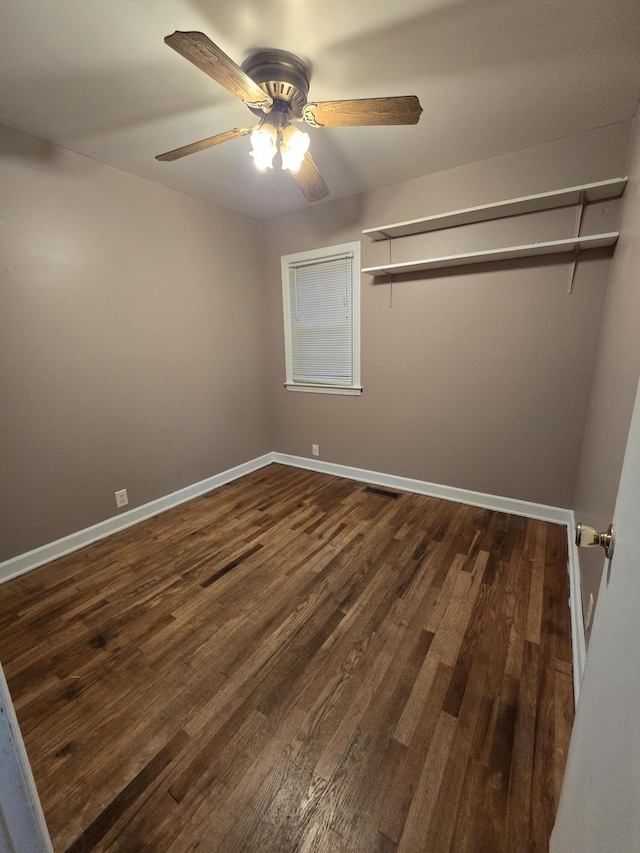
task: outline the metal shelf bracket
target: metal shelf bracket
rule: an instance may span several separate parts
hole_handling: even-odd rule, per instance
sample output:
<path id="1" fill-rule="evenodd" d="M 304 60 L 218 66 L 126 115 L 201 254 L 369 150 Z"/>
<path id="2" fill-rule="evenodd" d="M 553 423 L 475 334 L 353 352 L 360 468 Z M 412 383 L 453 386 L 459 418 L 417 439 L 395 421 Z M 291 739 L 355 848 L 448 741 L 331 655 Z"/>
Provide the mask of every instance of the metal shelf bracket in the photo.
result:
<path id="1" fill-rule="evenodd" d="M 581 230 L 585 206 L 585 194 L 583 190 L 580 194 L 576 210 L 576 238 L 580 237 Z M 568 290 L 568 294 L 572 294 L 574 285 L 575 276 L 580 249 L 579 245 L 576 245 L 573 251 L 572 263 L 570 273 L 570 278 Z"/>

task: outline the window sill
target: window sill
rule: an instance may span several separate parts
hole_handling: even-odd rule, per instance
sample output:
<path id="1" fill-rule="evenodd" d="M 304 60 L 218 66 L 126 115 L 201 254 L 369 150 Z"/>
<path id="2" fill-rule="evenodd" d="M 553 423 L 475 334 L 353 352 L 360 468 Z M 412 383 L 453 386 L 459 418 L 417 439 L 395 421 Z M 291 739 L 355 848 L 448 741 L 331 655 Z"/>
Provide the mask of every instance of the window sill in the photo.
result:
<path id="1" fill-rule="evenodd" d="M 362 386 L 339 386 L 327 385 L 291 383 L 284 383 L 284 387 L 289 391 L 309 393 L 336 394 L 336 395 L 357 396 L 361 395 L 363 390 Z"/>

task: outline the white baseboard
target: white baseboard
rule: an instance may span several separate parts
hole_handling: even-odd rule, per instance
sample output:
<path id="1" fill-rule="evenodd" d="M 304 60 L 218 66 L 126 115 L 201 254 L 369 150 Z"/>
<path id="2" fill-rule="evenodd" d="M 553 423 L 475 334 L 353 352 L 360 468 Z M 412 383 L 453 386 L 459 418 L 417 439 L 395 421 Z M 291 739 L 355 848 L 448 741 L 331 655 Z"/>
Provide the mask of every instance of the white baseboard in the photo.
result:
<path id="1" fill-rule="evenodd" d="M 158 499 L 154 500 L 55 541 L 0 563 L 0 583 L 22 574 L 140 522 L 219 487 L 252 472 L 273 462 L 273 453 L 269 453 L 232 468 Z"/>
<path id="2" fill-rule="evenodd" d="M 407 491 L 457 502 L 554 523 L 568 524 L 572 521 L 573 515 L 571 510 L 477 492 L 363 469 L 275 452 L 272 461 L 283 464 L 379 485 L 403 491 Z"/>
<path id="3" fill-rule="evenodd" d="M 573 510 L 477 492 L 349 466 L 275 452 L 271 452 L 175 492 L 26 553 L 0 563 L 0 583 L 22 574 L 205 493 L 274 462 L 282 464 L 378 485 L 402 491 L 407 491 L 512 514 L 565 525 L 568 533 L 568 568 L 570 583 L 574 688 L 576 707 L 586 658 L 586 648 L 583 619 L 578 555 L 573 536 L 575 522 Z"/>

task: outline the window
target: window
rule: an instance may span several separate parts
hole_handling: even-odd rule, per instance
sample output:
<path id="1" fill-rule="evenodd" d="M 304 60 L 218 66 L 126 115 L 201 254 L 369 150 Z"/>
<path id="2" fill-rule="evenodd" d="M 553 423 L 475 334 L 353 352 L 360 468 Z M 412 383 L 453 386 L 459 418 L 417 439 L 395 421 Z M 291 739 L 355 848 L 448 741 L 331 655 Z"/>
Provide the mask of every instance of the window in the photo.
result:
<path id="1" fill-rule="evenodd" d="M 355 242 L 282 257 L 282 272 L 286 374 L 285 386 L 288 390 L 352 395 L 361 394 L 360 375 L 360 242 Z"/>

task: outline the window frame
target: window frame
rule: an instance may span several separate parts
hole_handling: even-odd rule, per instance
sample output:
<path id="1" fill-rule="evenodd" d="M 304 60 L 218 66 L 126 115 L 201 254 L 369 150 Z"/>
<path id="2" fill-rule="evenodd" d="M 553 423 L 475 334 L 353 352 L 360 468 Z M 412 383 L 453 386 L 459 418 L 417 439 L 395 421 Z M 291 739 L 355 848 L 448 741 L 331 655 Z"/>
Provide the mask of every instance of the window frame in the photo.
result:
<path id="1" fill-rule="evenodd" d="M 356 396 L 362 394 L 361 375 L 361 308 L 360 304 L 361 262 L 361 245 L 359 240 L 347 243 L 281 256 L 281 265 L 285 354 L 285 379 L 284 386 L 288 391 Z M 351 320 L 352 342 L 352 381 L 350 385 L 337 384 L 303 383 L 293 380 L 292 335 L 292 321 L 290 307 L 290 269 L 292 265 L 325 260 L 336 256 L 352 254 L 351 288 L 352 316 Z"/>

